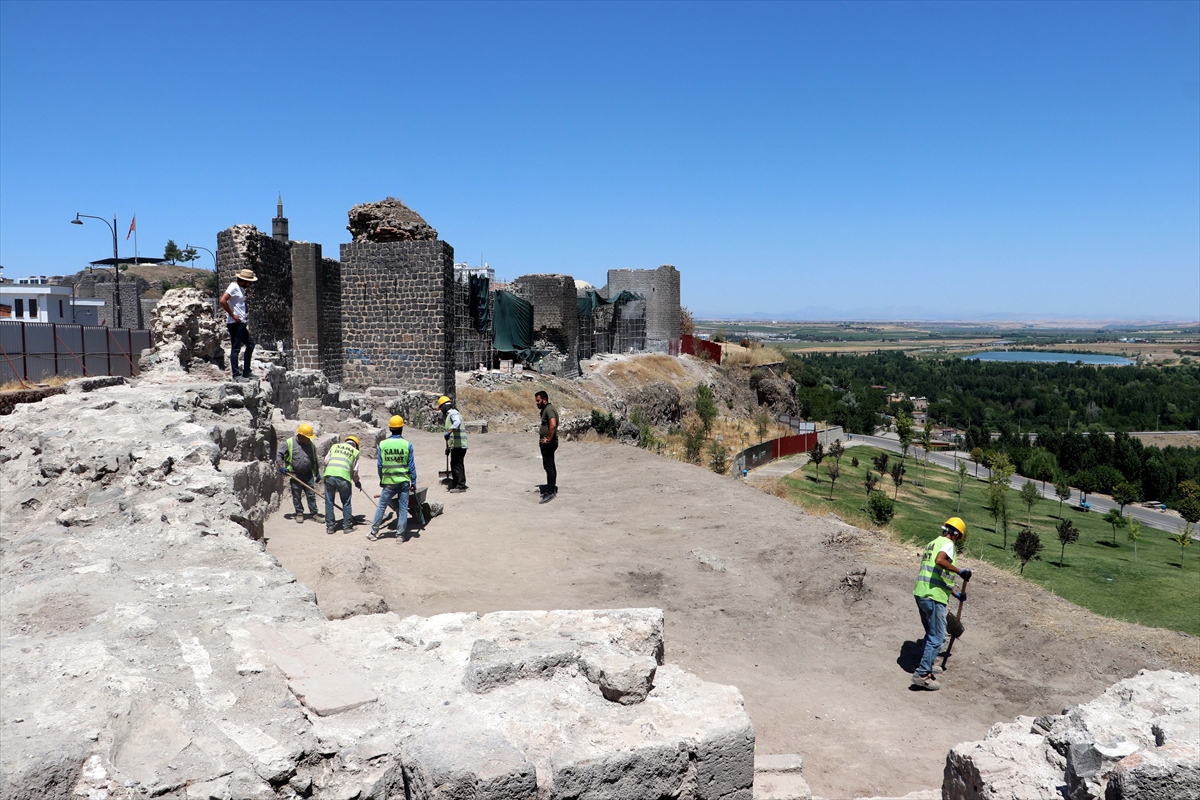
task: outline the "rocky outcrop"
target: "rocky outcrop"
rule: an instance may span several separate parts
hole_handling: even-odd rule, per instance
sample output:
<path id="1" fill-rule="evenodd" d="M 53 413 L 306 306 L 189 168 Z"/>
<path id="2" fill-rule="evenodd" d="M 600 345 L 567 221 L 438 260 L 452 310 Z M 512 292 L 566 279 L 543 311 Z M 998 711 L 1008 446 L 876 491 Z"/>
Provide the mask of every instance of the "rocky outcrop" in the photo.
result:
<path id="1" fill-rule="evenodd" d="M 994 725 L 984 740 L 956 745 L 948 754 L 943 783 L 944 800 L 1008 800 L 1013 797 L 1034 800 L 1134 800 L 1200 797 L 1200 676 L 1184 673 L 1142 670 L 1137 676 L 1116 683 L 1094 701 L 1066 710 L 1063 714 L 1038 717 L 1018 717 L 1014 722 Z"/>
<path id="2" fill-rule="evenodd" d="M 354 241 L 385 242 L 416 241 L 435 241 L 438 237 L 437 231 L 430 226 L 423 218 L 396 198 L 389 197 L 381 201 L 354 205 L 348 213 L 349 221 L 347 228 L 351 233 Z"/>
<path id="3" fill-rule="evenodd" d="M 154 343 L 157 349 L 156 358 L 164 362 L 176 362 L 185 369 L 189 369 L 194 358 L 223 365 L 224 361 L 221 336 L 224 332 L 224 325 L 216 316 L 211 298 L 199 289 L 186 288 L 169 290 L 157 305 L 150 325 Z"/>
<path id="4" fill-rule="evenodd" d="M 327 620 L 311 590 L 301 585 L 254 538 L 256 521 L 278 504 L 281 487 L 270 461 L 277 411 L 268 402 L 277 389 L 324 394 L 328 387 L 310 380 L 228 384 L 165 368 L 135 382 L 52 397 L 0 419 L 0 622 L 5 646 L 0 708 L 0 795 L 15 798 L 133 797 L 246 798 L 588 798 L 670 797 L 691 800 L 749 800 L 753 778 L 754 731 L 737 689 L 705 682 L 664 660 L 662 611 L 651 609 L 446 614 L 402 619 L 368 597 L 377 570 L 364 553 L 349 551 L 324 566 L 319 579 L 345 591 Z M 364 423 L 325 406 L 331 427 Z M 320 399 L 296 397 L 299 412 Z"/>
<path id="5" fill-rule="evenodd" d="M 648 383 L 628 393 L 625 398 L 626 407 L 630 416 L 635 410 L 640 410 L 642 419 L 649 424 L 666 426 L 677 425 L 682 415 L 680 393 L 675 386 L 664 381 Z"/>
<path id="6" fill-rule="evenodd" d="M 772 368 L 765 367 L 752 370 L 750 377 L 750 387 L 759 406 L 767 406 L 775 417 L 783 414 L 798 415 L 797 385 L 788 373 L 777 374 Z"/>

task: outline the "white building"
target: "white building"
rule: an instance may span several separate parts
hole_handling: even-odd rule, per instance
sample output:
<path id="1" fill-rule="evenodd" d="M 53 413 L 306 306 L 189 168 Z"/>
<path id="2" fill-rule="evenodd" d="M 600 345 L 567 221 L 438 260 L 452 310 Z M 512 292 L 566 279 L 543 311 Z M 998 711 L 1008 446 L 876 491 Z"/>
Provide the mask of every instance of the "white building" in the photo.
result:
<path id="1" fill-rule="evenodd" d="M 7 312 L 3 317 L 17 321 L 95 325 L 105 304 L 103 299 L 75 298 L 72 287 L 30 282 L 0 285 L 0 304 Z"/>

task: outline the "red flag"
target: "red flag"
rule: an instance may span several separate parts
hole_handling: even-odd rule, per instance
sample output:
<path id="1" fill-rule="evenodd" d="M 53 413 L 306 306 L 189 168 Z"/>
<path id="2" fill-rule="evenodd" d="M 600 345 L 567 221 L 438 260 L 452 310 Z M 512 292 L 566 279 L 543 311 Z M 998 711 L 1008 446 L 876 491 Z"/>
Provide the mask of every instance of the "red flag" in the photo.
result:
<path id="1" fill-rule="evenodd" d="M 132 234 L 136 229 L 136 213 L 131 220 L 131 224 L 127 233 L 126 240 L 128 240 Z"/>

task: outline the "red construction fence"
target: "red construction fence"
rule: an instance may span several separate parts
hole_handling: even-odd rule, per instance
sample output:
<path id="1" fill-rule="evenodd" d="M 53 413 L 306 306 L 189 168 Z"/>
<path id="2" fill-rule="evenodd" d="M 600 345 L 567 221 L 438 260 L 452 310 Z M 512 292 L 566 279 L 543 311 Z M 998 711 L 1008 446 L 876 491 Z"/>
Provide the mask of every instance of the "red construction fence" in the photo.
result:
<path id="1" fill-rule="evenodd" d="M 719 365 L 722 358 L 722 349 L 720 345 L 691 335 L 683 335 L 681 344 L 682 353 L 691 355 L 700 356 L 703 352 L 710 360 Z"/>

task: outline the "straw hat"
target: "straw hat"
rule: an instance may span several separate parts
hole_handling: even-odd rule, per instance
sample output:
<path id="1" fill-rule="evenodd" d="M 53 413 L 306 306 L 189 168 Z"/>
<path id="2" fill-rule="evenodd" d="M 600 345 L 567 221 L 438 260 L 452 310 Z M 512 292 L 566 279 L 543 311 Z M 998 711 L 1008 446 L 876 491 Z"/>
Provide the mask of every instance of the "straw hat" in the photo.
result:
<path id="1" fill-rule="evenodd" d="M 236 275 L 236 279 L 250 282 L 254 282 L 258 280 L 254 272 L 247 268 L 239 271 Z"/>

